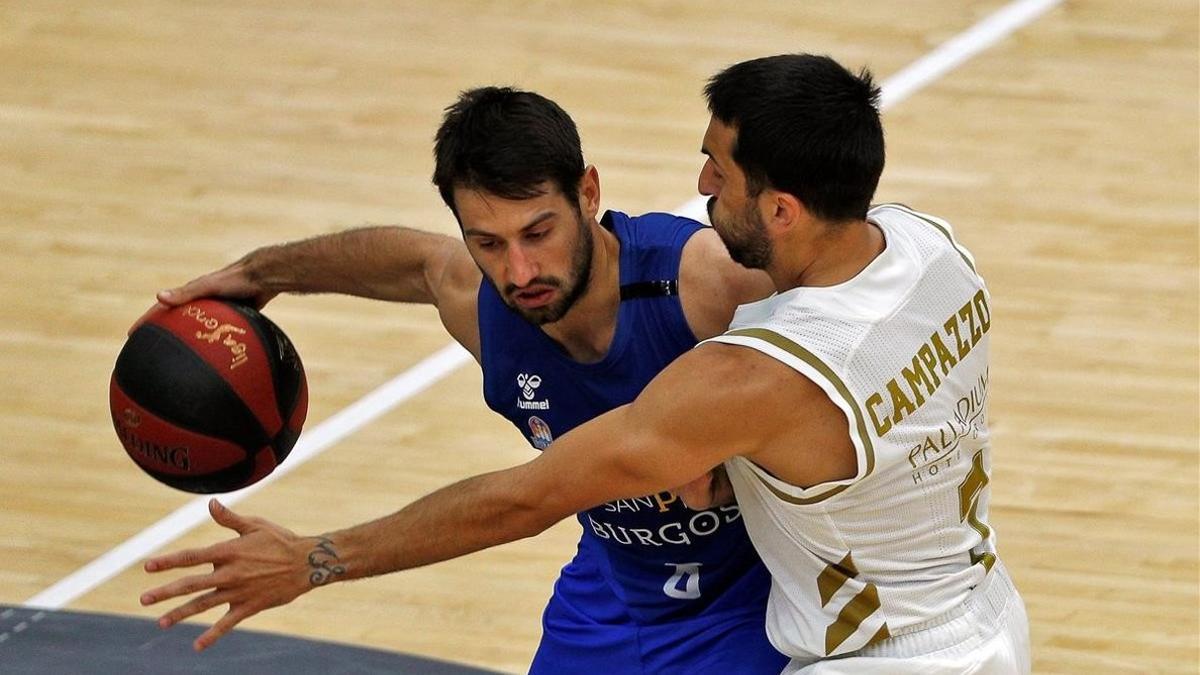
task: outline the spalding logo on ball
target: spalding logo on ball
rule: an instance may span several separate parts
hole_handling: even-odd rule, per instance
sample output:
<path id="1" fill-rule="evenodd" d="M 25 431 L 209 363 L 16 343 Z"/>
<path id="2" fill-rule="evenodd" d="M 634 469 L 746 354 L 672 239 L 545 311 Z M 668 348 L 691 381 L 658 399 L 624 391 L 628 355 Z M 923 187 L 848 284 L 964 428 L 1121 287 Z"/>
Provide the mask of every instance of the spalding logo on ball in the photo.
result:
<path id="1" fill-rule="evenodd" d="M 168 486 L 195 493 L 225 492 L 248 486 L 267 476 L 288 456 L 299 435 L 307 413 L 308 399 L 307 384 L 302 364 L 289 338 L 272 322 L 253 308 L 215 299 L 202 299 L 156 313 L 132 332 L 117 359 L 110 385 L 110 406 L 114 427 L 128 455 L 147 473 Z"/>

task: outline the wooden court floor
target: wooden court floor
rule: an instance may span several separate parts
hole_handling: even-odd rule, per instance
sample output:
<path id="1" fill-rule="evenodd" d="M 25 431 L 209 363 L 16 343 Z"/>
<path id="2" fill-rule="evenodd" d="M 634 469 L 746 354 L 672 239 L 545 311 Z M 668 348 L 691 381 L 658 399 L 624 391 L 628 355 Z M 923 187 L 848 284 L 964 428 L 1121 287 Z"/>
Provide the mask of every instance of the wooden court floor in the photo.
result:
<path id="1" fill-rule="evenodd" d="M 602 180 L 605 206 L 633 212 L 671 209 L 693 197 L 706 115 L 699 91 L 706 76 L 735 60 L 788 51 L 823 52 L 886 79 L 1003 6 L 1002 0 L 924 0 L 872 3 L 685 0 L 358 2 L 0 2 L 0 561 L 0 603 L 21 604 L 190 500 L 144 477 L 124 456 L 108 422 L 105 387 L 126 328 L 150 303 L 154 291 L 227 263 L 253 247 L 365 223 L 399 223 L 453 234 L 456 226 L 429 183 L 431 138 L 442 110 L 463 87 L 511 83 L 546 93 L 573 114 Z M 1196 672 L 1198 657 L 1198 127 L 1198 9 L 1189 0 L 1068 0 L 887 111 L 888 163 L 879 195 L 950 219 L 991 285 L 995 317 L 991 407 L 996 453 L 992 517 L 1002 553 L 1029 607 L 1037 673 Z M 541 608 L 579 533 L 570 521 L 535 539 L 400 575 L 327 588 L 248 621 L 247 627 L 384 648 L 521 672 L 536 646 Z M 479 374 L 467 365 L 238 506 L 310 534 L 381 515 L 448 481 L 529 458 L 522 439 L 481 404 Z M 448 342 L 430 309 L 329 297 L 287 297 L 268 308 L 305 357 L 312 394 L 310 425 L 321 422 Z M 67 603 L 65 608 L 149 616 L 136 597 L 151 582 L 135 565 Z M 184 533 L 171 547 L 209 543 L 225 535 L 206 525 Z"/>

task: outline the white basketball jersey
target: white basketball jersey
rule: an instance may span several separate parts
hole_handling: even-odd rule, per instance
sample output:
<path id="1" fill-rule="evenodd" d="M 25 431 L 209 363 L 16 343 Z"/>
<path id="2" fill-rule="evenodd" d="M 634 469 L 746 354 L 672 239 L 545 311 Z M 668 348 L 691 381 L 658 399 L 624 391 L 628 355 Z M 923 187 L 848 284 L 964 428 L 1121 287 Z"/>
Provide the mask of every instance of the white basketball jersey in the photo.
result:
<path id="1" fill-rule="evenodd" d="M 985 407 L 988 394 L 988 332 L 991 324 L 987 292 L 969 253 L 956 244 L 948 223 L 897 204 L 872 207 L 868 217 L 886 236 L 886 249 L 853 279 L 832 287 L 799 287 L 739 308 L 727 333 L 711 340 L 753 348 L 792 367 L 821 387 L 846 415 L 859 464 L 855 478 L 802 489 L 781 481 L 746 458 L 736 457 L 725 463 L 752 540 L 773 576 L 767 621 L 768 635 L 778 650 L 794 657 L 830 656 L 855 651 L 930 620 L 959 605 L 996 563 L 994 536 L 988 524 L 990 453 Z"/>

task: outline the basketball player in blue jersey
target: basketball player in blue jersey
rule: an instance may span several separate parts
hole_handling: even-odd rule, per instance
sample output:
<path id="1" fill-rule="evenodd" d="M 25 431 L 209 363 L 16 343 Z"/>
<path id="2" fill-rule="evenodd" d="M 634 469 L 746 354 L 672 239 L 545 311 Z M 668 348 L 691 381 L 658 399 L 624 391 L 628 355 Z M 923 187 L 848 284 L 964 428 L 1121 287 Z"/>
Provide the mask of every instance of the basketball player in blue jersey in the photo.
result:
<path id="1" fill-rule="evenodd" d="M 471 352 L 483 369 L 486 404 L 512 422 L 539 451 L 578 425 L 633 400 L 657 373 L 700 340 L 722 333 L 738 304 L 765 297 L 771 289 L 768 276 L 733 263 L 714 231 L 691 220 L 658 212 L 634 217 L 615 211 L 601 213 L 598 171 L 584 164 L 575 125 L 561 107 L 534 93 L 491 87 L 466 91 L 448 111 L 436 137 L 434 182 L 461 226 L 465 244 L 453 238 L 394 227 L 361 229 L 255 251 L 235 264 L 160 295 L 160 302 L 175 305 L 206 295 L 247 298 L 261 306 L 279 292 L 339 292 L 394 301 L 434 303 L 449 333 Z M 576 557 L 563 569 L 543 618 L 543 637 L 530 670 L 535 673 L 778 673 L 786 661 L 767 641 L 763 623 L 770 578 L 749 541 L 736 503 L 694 511 L 672 491 L 616 500 L 577 514 L 583 530 Z M 695 499 L 708 492 L 708 476 L 684 488 Z"/>

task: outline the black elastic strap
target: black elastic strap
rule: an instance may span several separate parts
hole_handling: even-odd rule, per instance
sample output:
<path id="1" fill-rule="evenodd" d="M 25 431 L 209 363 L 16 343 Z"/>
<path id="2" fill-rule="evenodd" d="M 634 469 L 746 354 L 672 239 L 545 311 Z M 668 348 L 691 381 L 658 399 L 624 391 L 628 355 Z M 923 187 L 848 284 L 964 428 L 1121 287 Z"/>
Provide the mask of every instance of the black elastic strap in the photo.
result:
<path id="1" fill-rule="evenodd" d="M 620 301 L 643 298 L 667 297 L 678 295 L 678 280 L 666 280 L 646 281 L 627 284 L 620 287 Z"/>

